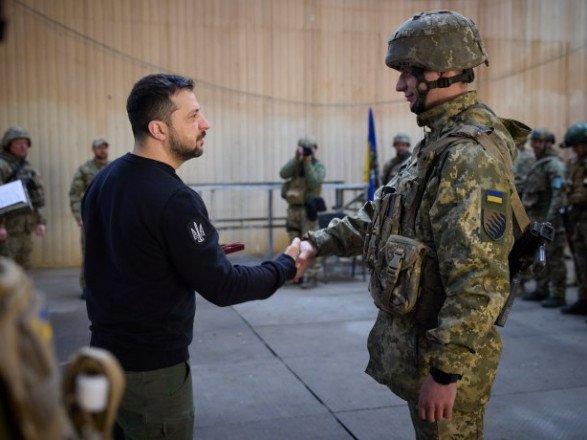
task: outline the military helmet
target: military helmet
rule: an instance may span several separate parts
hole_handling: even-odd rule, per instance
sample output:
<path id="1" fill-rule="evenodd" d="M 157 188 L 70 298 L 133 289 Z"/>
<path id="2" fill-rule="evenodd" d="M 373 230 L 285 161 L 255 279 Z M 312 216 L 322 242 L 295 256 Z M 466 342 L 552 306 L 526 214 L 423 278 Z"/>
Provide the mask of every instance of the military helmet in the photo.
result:
<path id="1" fill-rule="evenodd" d="M 95 138 L 92 142 L 92 148 L 95 149 L 100 146 L 106 144 L 104 145 L 109 146 L 109 143 L 103 138 Z"/>
<path id="2" fill-rule="evenodd" d="M 532 131 L 529 138 L 531 140 L 536 140 L 549 142 L 554 144 L 555 142 L 555 135 L 547 129 L 545 128 L 539 128 L 532 130 Z"/>
<path id="3" fill-rule="evenodd" d="M 385 62 L 388 67 L 398 70 L 410 67 L 421 68 L 427 70 L 442 72 L 450 70 L 459 70 L 470 69 L 484 63 L 489 64 L 485 48 L 477 27 L 472 20 L 456 12 L 445 10 L 440 10 L 419 13 L 403 23 L 390 37 L 388 41 L 388 49 Z"/>
<path id="4" fill-rule="evenodd" d="M 7 150 L 13 140 L 18 139 L 23 139 L 21 138 L 27 139 L 30 148 L 31 144 L 31 139 L 29 133 L 23 128 L 16 126 L 8 128 L 4 134 L 2 139 L 1 146 L 3 150 Z"/>
<path id="5" fill-rule="evenodd" d="M 304 136 L 304 137 L 299 138 L 298 141 L 297 145 L 301 147 L 308 147 L 310 146 L 308 138 Z"/>
<path id="6" fill-rule="evenodd" d="M 581 144 L 587 144 L 587 123 L 577 123 L 569 127 L 566 132 L 564 138 L 564 143 L 560 145 L 563 148 Z"/>
<path id="7" fill-rule="evenodd" d="M 409 136 L 405 133 L 398 133 L 393 139 L 393 144 L 394 146 L 399 143 L 404 143 L 410 145 L 411 145 L 411 140 Z"/>

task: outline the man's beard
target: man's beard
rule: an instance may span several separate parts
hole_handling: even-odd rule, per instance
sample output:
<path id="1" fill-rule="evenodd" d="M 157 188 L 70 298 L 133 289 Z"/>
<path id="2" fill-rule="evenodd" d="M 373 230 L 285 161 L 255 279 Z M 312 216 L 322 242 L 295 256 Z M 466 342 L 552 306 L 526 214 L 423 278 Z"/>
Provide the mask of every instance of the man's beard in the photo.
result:
<path id="1" fill-rule="evenodd" d="M 198 148 L 197 149 L 197 145 L 192 146 L 181 142 L 176 134 L 175 130 L 171 129 L 170 132 L 170 148 L 171 152 L 175 157 L 183 162 L 187 161 L 193 158 L 199 157 L 203 154 L 203 150 Z M 202 139 L 205 135 L 205 132 L 201 136 Z M 199 137 L 196 142 L 200 140 Z"/>

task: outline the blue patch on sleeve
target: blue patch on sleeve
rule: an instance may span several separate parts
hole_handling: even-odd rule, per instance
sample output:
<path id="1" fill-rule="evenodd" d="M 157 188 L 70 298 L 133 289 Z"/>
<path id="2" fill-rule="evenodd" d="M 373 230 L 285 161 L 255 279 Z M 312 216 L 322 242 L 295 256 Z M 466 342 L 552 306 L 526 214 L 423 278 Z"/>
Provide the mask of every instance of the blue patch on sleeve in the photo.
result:
<path id="1" fill-rule="evenodd" d="M 557 189 L 561 189 L 563 186 L 563 179 L 560 177 L 555 177 L 552 182 L 552 188 Z"/>

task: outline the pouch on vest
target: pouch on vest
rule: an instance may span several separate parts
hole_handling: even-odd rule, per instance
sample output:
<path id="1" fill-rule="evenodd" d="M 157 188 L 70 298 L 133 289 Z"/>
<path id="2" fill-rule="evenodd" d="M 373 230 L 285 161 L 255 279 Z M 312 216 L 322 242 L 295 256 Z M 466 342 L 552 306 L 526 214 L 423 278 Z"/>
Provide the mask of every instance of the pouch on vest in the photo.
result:
<path id="1" fill-rule="evenodd" d="M 430 248 L 421 242 L 414 239 L 398 235 L 390 235 L 382 249 L 382 268 L 377 275 L 372 276 L 369 288 L 375 303 L 379 308 L 392 314 L 401 315 L 408 313 L 413 309 L 420 293 L 423 273 L 424 260 L 432 254 Z"/>

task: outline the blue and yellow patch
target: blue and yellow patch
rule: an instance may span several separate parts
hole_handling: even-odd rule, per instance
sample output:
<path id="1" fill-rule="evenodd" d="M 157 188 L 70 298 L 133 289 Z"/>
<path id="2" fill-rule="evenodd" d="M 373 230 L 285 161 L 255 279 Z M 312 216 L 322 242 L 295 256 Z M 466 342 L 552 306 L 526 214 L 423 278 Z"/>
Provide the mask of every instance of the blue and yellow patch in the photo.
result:
<path id="1" fill-rule="evenodd" d="M 499 191 L 493 190 L 487 190 L 486 193 L 486 201 L 492 203 L 502 204 L 503 203 L 504 193 Z"/>
<path id="2" fill-rule="evenodd" d="M 507 194 L 503 192 L 492 189 L 490 190 L 484 190 L 482 202 L 482 223 L 485 234 L 492 240 L 496 241 L 502 239 L 505 234 L 507 226 L 507 211 L 509 206 Z"/>

